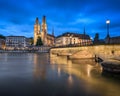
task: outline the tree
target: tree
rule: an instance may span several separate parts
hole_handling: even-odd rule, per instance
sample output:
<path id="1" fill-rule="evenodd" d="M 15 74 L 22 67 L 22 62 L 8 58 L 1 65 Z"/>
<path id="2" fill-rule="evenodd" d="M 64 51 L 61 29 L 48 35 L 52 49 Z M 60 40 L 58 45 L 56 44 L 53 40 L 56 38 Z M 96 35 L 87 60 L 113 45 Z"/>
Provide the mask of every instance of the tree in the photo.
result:
<path id="1" fill-rule="evenodd" d="M 0 34 L 0 38 L 2 39 L 6 39 L 4 38 L 6 37 Z"/>
<path id="2" fill-rule="evenodd" d="M 31 37 L 29 38 L 30 42 L 29 40 L 31 46 L 32 44 L 33 46 L 34 39 L 33 41 L 33 37 Z"/>
<path id="3" fill-rule="evenodd" d="M 43 44 L 41 38 L 42 37 L 38 37 L 36 44 L 36 46 L 42 46 Z"/>

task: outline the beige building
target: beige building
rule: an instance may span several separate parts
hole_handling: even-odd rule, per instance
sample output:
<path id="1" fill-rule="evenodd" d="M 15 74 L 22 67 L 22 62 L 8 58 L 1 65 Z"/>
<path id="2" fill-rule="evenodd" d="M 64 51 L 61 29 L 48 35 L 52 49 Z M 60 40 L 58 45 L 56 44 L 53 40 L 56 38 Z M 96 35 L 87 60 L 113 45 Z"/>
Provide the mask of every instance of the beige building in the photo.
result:
<path id="1" fill-rule="evenodd" d="M 65 33 L 57 37 L 56 36 L 55 42 L 55 46 L 62 46 L 73 45 L 77 45 L 75 46 L 80 45 L 88 45 L 92 44 L 92 40 L 90 39 L 89 35 L 84 34 L 80 34 L 67 32 L 68 33 Z"/>
<path id="2" fill-rule="evenodd" d="M 47 31 L 46 17 L 44 15 L 43 17 L 41 26 L 37 17 L 36 19 L 34 27 L 34 45 L 36 45 L 38 37 L 40 37 L 42 41 L 44 46 L 53 46 L 54 44 L 54 32 L 53 30 L 52 35 L 48 34 Z"/>

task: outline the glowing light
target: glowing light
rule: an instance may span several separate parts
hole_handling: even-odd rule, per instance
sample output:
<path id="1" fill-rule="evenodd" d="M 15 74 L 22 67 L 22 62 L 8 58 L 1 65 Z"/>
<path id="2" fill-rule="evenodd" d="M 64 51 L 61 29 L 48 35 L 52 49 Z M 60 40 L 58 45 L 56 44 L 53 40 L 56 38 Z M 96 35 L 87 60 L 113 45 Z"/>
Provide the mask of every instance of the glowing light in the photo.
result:
<path id="1" fill-rule="evenodd" d="M 68 80 L 69 84 L 72 85 L 73 81 L 73 79 L 71 75 L 69 75 Z"/>
<path id="2" fill-rule="evenodd" d="M 93 40 L 93 37 L 90 37 L 91 40 Z"/>
<path id="3" fill-rule="evenodd" d="M 107 19 L 106 24 L 110 24 L 110 20 L 108 20 Z"/>
<path id="4" fill-rule="evenodd" d="M 91 76 L 91 72 L 90 74 L 92 68 L 89 64 L 87 67 L 87 74 L 89 78 Z"/>
<path id="5" fill-rule="evenodd" d="M 59 66 L 58 68 L 58 74 L 59 78 L 61 74 L 61 70 Z"/>

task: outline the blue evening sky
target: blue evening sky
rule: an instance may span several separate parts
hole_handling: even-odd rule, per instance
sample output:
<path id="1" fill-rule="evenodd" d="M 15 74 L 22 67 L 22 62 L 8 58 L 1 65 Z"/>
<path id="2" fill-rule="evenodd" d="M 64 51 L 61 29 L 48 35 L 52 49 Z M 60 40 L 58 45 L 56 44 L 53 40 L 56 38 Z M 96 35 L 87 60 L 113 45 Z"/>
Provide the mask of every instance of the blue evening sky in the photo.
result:
<path id="1" fill-rule="evenodd" d="M 97 34 L 97 31 L 100 35 L 100 38 L 105 38 L 107 32 L 106 31 L 106 19 L 110 19 L 110 35 L 113 36 L 120 36 L 120 0 L 0 0 L 0 34 L 2 34 L 6 36 L 11 35 L 21 35 L 29 37 L 33 36 L 33 27 L 35 22 L 35 18 L 38 17 L 39 17 L 40 24 L 42 21 L 42 16 L 45 15 L 47 19 L 47 21 L 48 33 L 51 34 L 52 33 L 52 29 L 54 26 L 55 34 L 57 36 L 65 32 L 70 32 L 83 33 L 84 27 L 85 26 L 87 35 L 88 33 L 93 39 L 96 32 Z"/>

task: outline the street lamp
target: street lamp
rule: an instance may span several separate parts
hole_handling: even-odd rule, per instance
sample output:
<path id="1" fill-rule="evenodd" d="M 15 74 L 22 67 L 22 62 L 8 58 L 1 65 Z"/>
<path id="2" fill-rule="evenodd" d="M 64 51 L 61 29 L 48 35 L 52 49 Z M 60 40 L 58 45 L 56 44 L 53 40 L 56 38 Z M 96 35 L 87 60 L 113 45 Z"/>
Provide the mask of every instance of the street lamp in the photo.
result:
<path id="1" fill-rule="evenodd" d="M 110 22 L 110 20 L 106 20 L 106 23 L 109 24 Z"/>
<path id="2" fill-rule="evenodd" d="M 109 28 L 110 20 L 106 20 L 107 28 L 107 36 L 109 36 Z"/>
<path id="3" fill-rule="evenodd" d="M 109 44 L 110 42 L 110 41 L 109 28 L 110 20 L 106 20 L 107 28 L 107 32 L 106 43 Z"/>

